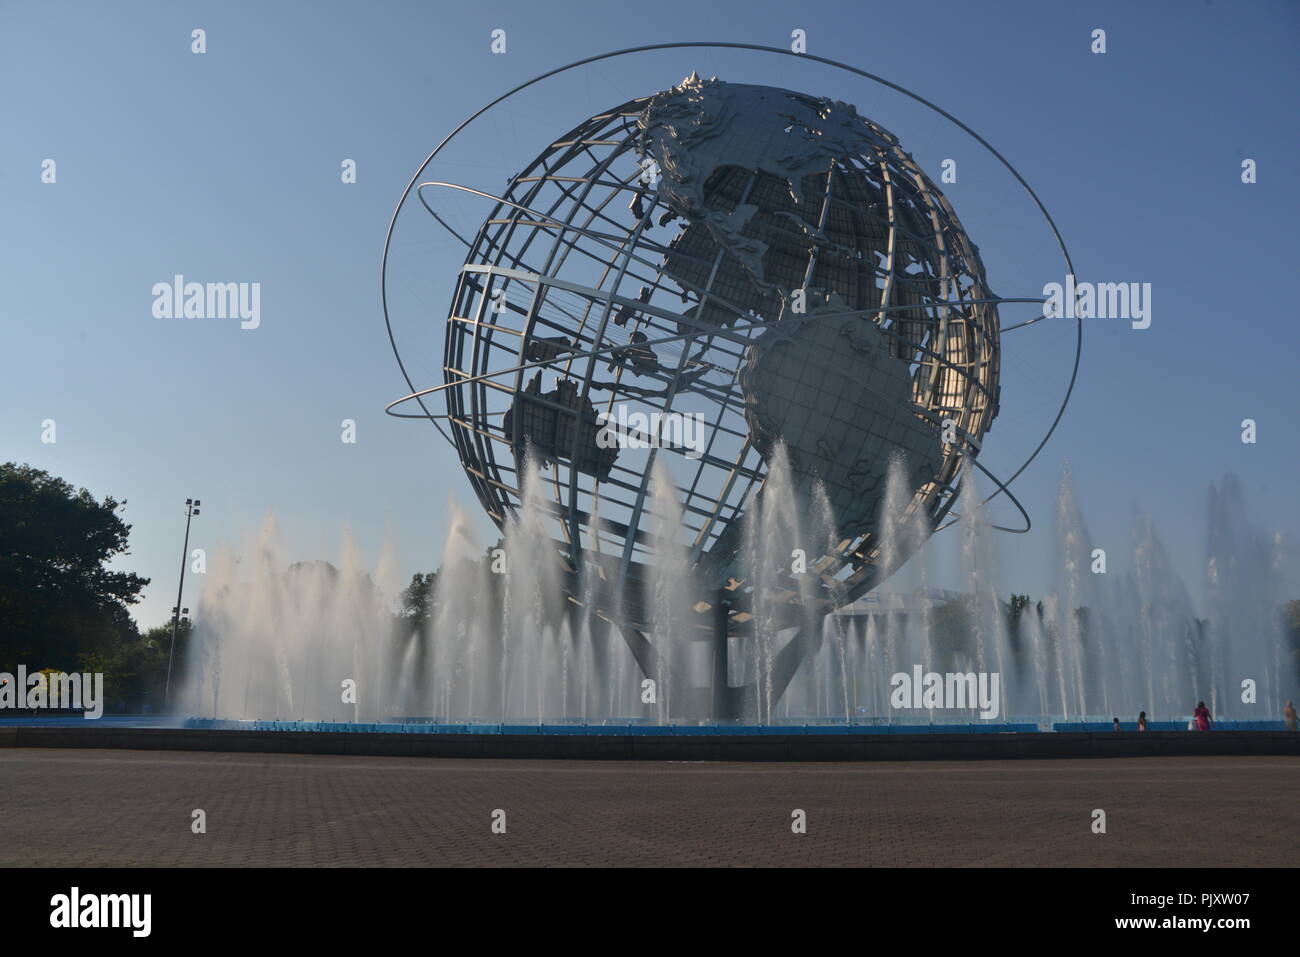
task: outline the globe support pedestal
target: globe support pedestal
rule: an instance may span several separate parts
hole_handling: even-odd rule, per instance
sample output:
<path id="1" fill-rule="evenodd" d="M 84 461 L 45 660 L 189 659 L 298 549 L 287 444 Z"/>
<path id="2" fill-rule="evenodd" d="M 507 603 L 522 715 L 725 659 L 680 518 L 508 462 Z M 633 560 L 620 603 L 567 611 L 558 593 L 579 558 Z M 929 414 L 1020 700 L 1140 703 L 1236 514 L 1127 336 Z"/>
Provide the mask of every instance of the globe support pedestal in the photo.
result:
<path id="1" fill-rule="evenodd" d="M 733 702 L 729 693 L 729 659 L 728 626 L 729 608 L 723 599 L 721 589 L 714 602 L 714 616 L 712 642 L 712 715 L 714 719 L 729 719 L 741 717 L 734 713 Z"/>
<path id="2" fill-rule="evenodd" d="M 814 623 L 800 627 L 773 659 L 768 684 L 771 690 L 770 701 L 762 700 L 760 683 L 735 686 L 729 685 L 729 604 L 719 596 L 714 603 L 714 616 L 711 643 L 711 681 L 707 687 L 688 686 L 682 676 L 671 674 L 665 664 L 665 658 L 642 632 L 625 624 L 618 627 L 644 676 L 655 681 L 661 693 L 667 689 L 674 716 L 717 721 L 770 721 L 772 709 L 779 703 L 802 664 L 820 649 L 822 630 Z"/>

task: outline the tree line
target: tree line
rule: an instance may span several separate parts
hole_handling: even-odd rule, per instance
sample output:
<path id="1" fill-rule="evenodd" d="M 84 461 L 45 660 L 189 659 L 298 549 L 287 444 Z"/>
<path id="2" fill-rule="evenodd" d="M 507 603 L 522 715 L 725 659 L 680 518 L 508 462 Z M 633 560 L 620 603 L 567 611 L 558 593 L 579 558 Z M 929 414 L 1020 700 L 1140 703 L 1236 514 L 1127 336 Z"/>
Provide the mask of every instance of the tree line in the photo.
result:
<path id="1" fill-rule="evenodd" d="M 100 499 L 43 470 L 9 461 L 0 466 L 0 671 L 13 674 L 23 664 L 30 674 L 40 670 L 104 673 L 107 709 L 120 712 L 157 709 L 161 704 L 172 637 L 171 622 L 141 632 L 129 612 L 150 580 L 135 573 L 108 569 L 109 562 L 128 553 L 131 527 L 121 516 L 127 502 L 108 495 Z M 185 625 L 178 640 L 178 656 L 189 629 Z"/>

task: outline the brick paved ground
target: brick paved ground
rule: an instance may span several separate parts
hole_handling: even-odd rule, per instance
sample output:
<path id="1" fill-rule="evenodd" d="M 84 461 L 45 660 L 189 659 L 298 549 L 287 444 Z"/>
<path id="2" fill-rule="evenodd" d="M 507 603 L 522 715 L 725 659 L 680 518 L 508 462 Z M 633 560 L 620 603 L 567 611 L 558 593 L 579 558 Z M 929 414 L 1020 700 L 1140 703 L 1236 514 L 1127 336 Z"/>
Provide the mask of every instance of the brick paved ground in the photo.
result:
<path id="1" fill-rule="evenodd" d="M 722 764 L 505 761 L 177 752 L 0 749 L 0 865 L 153 866 L 518 865 L 1105 865 L 1181 866 L 1293 865 L 1300 842 L 1300 759 L 1252 757 L 848 764 Z M 489 816 L 497 807 L 506 810 L 507 834 L 492 835 Z M 1092 809 L 1106 810 L 1108 834 L 1090 833 Z M 191 834 L 191 810 L 206 810 L 208 833 Z M 807 835 L 791 834 L 791 811 L 807 811 Z"/>

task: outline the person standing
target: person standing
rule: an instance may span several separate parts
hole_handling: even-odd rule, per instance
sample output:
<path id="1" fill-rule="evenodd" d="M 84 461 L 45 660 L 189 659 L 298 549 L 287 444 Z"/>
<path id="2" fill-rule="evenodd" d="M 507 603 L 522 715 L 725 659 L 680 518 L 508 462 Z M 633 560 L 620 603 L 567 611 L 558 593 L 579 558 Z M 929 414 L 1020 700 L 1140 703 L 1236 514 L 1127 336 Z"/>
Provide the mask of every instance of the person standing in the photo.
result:
<path id="1" fill-rule="evenodd" d="M 1117 717 L 1113 717 L 1113 731 L 1121 731 L 1122 729 L 1119 719 Z"/>
<path id="2" fill-rule="evenodd" d="M 1147 720 L 1145 711 L 1141 711 L 1137 720 L 1137 730 L 1140 732 L 1144 732 L 1148 730 Z"/>
<path id="3" fill-rule="evenodd" d="M 1212 717 L 1210 712 L 1203 701 L 1199 701 L 1193 715 L 1197 730 L 1202 731 L 1207 731 L 1211 729 L 1212 721 Z"/>
<path id="4" fill-rule="evenodd" d="M 1297 711 L 1293 702 L 1289 700 L 1283 710 L 1284 725 L 1287 731 L 1295 732 L 1297 729 Z"/>

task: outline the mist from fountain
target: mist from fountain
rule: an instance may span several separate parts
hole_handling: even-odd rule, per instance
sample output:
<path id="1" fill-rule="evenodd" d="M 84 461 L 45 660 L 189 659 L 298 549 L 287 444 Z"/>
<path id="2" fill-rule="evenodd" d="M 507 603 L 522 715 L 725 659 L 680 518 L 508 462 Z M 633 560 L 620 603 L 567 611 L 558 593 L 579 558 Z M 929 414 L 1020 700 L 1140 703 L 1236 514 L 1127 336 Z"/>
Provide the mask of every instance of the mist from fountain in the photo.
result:
<path id="1" fill-rule="evenodd" d="M 995 672 L 1001 676 L 998 721 L 1121 717 L 1129 726 L 1139 710 L 1151 720 L 1183 720 L 1201 698 L 1218 718 L 1274 719 L 1297 685 L 1279 614 L 1295 559 L 1285 539 L 1253 525 L 1240 484 L 1231 477 L 1211 487 L 1207 509 L 1206 608 L 1200 617 L 1149 516 L 1135 515 L 1126 571 L 1091 538 L 1068 471 L 1063 474 L 1048 541 L 1053 583 L 1043 598 L 1011 609 L 998 558 L 1010 538 L 995 530 L 974 476 L 964 478 L 952 527 L 931 534 L 925 514 L 914 508 L 902 461 L 890 462 L 879 529 L 879 565 L 889 573 L 872 593 L 832 614 L 811 613 L 794 626 L 777 614 L 793 583 L 806 604 L 823 606 L 838 584 L 821 576 L 814 560 L 841 547 L 824 493 L 800 506 L 786 454 L 777 449 L 762 493 L 746 511 L 742 551 L 755 618 L 751 634 L 731 637 L 729 683 L 755 687 L 756 721 L 763 724 L 976 722 L 975 711 L 934 708 L 901 712 L 891 708 L 891 677 L 920 667 L 927 672 Z M 285 566 L 283 543 L 272 516 L 239 558 L 227 548 L 212 560 L 196 616 L 182 700 L 185 713 L 215 718 L 342 721 L 428 720 L 443 723 L 689 723 L 704 720 L 679 689 L 709 685 L 711 658 L 692 607 L 700 598 L 683 533 L 681 491 L 663 464 L 656 466 L 646 507 L 650 640 L 672 681 L 660 681 L 647 696 L 645 677 L 612 619 L 620 617 L 620 588 L 594 560 L 579 570 L 574 597 L 565 596 L 557 547 L 549 535 L 545 480 L 534 465 L 526 469 L 521 507 L 491 551 L 476 537 L 470 517 L 454 506 L 424 618 L 397 612 L 396 546 L 390 534 L 373 573 L 367 571 L 355 542 L 345 533 L 338 568 L 321 561 Z M 805 641 L 808 655 L 783 694 L 773 683 L 778 654 L 792 641 Z M 957 551 L 961 589 L 936 600 L 934 565 L 942 550 Z M 1246 679 L 1254 681 L 1255 703 L 1243 700 Z"/>

